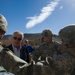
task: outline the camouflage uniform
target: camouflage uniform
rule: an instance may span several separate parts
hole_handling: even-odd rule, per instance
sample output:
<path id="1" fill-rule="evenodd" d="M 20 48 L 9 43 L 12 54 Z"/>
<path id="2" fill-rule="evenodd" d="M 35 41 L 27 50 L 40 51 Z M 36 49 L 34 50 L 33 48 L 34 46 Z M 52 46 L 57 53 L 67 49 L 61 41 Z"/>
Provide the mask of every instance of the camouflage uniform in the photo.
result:
<path id="1" fill-rule="evenodd" d="M 6 18 L 1 14 L 0 15 L 0 39 L 2 39 L 2 38 L 6 32 L 8 28 L 8 26 Z M 1 65 L 1 62 L 0 64 L 0 75 L 14 75 L 14 74 L 7 72 L 5 68 L 3 68 L 5 67 Z M 2 46 L 0 41 L 0 58 L 1 56 L 1 52 L 4 48 Z M 1 59 L 0 61 L 2 61 Z"/>
<path id="2" fill-rule="evenodd" d="M 41 57 L 41 60 L 45 60 L 46 57 L 50 56 L 54 58 L 58 55 L 61 54 L 60 49 L 60 44 L 56 43 L 57 42 L 52 42 L 52 35 L 53 35 L 51 31 L 49 30 L 44 30 L 42 33 L 43 37 L 47 37 L 51 38 L 51 39 L 50 43 L 48 40 L 48 42 L 46 41 L 41 44 L 37 49 L 36 47 L 36 51 L 35 49 L 33 56 L 35 57 L 33 57 L 36 62 L 38 58 Z"/>
<path id="3" fill-rule="evenodd" d="M 54 59 L 50 58 L 49 61 L 50 64 L 52 68 L 55 73 L 55 75 L 71 75 L 72 72 L 75 67 L 75 45 L 74 47 L 75 43 L 75 25 L 71 25 L 71 26 L 64 27 L 64 28 L 60 30 L 59 35 L 61 38 L 62 39 L 63 39 L 64 44 L 66 47 L 66 49 L 65 49 L 63 54 L 58 56 L 56 57 L 58 58 Z"/>

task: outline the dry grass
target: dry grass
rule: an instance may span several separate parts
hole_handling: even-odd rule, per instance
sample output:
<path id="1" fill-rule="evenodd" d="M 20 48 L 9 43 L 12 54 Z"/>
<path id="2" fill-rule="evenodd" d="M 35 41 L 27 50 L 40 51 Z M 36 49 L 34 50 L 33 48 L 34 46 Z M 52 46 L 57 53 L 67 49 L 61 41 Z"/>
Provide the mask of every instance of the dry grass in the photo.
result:
<path id="1" fill-rule="evenodd" d="M 33 46 L 37 45 L 42 41 L 39 39 L 31 39 L 33 40 L 29 40 L 29 43 Z M 3 46 L 7 46 L 10 45 L 12 41 L 10 40 L 1 40 Z M 24 40 L 23 39 L 22 44 L 24 44 Z"/>

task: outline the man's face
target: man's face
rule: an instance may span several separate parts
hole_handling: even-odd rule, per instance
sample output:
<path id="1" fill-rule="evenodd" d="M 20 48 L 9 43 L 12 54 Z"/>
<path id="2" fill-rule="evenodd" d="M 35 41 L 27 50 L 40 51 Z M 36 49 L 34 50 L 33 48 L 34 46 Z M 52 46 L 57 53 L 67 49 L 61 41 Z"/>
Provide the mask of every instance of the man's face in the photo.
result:
<path id="1" fill-rule="evenodd" d="M 20 45 L 22 41 L 22 35 L 17 33 L 15 33 L 12 38 L 12 42 L 15 47 L 21 46 Z"/>
<path id="2" fill-rule="evenodd" d="M 0 39 L 2 39 L 5 33 L 1 28 L 0 31 Z"/>
<path id="3" fill-rule="evenodd" d="M 52 42 L 52 37 L 44 37 L 44 41 L 47 42 Z"/>

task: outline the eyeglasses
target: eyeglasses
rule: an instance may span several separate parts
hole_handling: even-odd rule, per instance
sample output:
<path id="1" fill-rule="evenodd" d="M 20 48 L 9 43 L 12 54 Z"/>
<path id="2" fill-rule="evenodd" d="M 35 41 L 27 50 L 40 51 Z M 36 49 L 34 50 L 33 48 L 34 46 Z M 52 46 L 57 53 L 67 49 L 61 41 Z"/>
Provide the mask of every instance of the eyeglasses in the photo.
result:
<path id="1" fill-rule="evenodd" d="M 23 39 L 21 38 L 13 37 L 14 41 L 15 40 L 21 41 Z"/>
<path id="2" fill-rule="evenodd" d="M 5 30 L 4 32 L 1 28 L 0 31 L 0 33 L 3 34 L 5 34 Z"/>

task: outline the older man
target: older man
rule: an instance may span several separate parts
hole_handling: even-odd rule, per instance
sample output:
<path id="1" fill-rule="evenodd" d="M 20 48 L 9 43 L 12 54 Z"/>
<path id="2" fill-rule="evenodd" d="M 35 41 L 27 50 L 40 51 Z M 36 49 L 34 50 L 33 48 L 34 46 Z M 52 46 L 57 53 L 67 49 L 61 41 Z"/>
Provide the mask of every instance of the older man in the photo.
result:
<path id="1" fill-rule="evenodd" d="M 21 44 L 24 37 L 23 33 L 19 31 L 15 31 L 12 36 L 12 44 L 11 44 L 8 46 L 6 47 L 8 48 L 17 56 L 26 61 L 29 62 L 29 54 L 26 47 L 22 46 L 22 44 Z"/>

